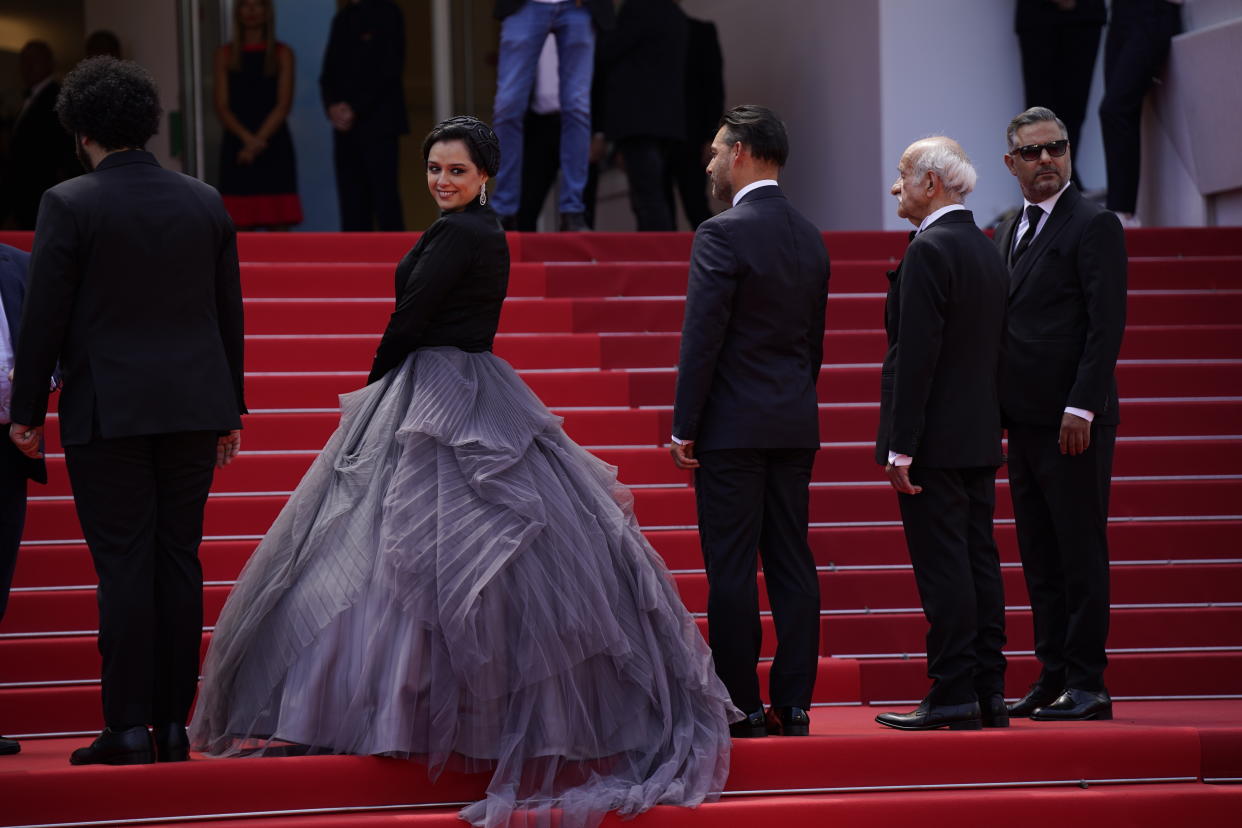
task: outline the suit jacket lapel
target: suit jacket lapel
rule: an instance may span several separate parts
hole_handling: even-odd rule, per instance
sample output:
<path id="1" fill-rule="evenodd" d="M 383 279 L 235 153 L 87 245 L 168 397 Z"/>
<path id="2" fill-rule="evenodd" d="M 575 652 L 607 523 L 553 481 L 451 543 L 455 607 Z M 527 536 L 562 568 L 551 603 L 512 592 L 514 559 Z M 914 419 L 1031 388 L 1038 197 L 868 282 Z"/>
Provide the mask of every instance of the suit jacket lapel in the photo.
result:
<path id="1" fill-rule="evenodd" d="M 1057 201 L 1052 212 L 1037 235 L 1019 261 L 1012 269 L 1010 283 L 1010 297 L 1015 294 L 1033 268 L 1035 263 L 1045 254 L 1058 234 L 1068 222 L 1080 196 L 1076 188 L 1071 184 Z M 1012 229 L 1007 233 L 1008 241 L 1012 241 Z M 1015 218 L 1014 227 L 1019 223 Z"/>

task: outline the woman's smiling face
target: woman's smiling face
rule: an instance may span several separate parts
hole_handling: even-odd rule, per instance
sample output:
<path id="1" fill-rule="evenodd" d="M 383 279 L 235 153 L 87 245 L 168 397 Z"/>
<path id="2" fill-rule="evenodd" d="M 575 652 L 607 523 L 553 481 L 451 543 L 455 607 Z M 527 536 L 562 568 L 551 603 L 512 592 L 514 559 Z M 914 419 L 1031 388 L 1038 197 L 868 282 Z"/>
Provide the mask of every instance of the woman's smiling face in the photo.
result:
<path id="1" fill-rule="evenodd" d="M 454 211 L 462 209 L 477 198 L 489 176 L 473 162 L 466 144 L 462 140 L 439 141 L 430 148 L 426 164 L 428 188 L 441 210 Z"/>

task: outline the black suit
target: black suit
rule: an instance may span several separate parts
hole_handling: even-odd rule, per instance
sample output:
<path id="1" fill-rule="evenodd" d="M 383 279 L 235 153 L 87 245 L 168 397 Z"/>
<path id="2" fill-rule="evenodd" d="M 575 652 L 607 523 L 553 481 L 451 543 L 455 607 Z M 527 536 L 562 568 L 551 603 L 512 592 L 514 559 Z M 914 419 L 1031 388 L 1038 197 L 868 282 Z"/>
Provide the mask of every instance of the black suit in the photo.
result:
<path id="1" fill-rule="evenodd" d="M 1112 457 L 1119 414 L 1114 372 L 1125 324 L 1127 258 L 1123 231 L 1115 215 L 1086 200 L 1071 184 L 1063 193 L 1026 252 L 1011 269 L 1006 365 L 1001 388 L 1002 409 L 1009 434 L 1009 474 L 1022 562 L 1034 613 L 1036 653 L 1044 667 L 1040 683 L 1053 693 L 1067 687 L 1086 690 L 1102 689 L 1109 616 L 1109 578 L 1106 530 Z M 1060 455 L 1057 436 L 1066 406 L 1094 412 L 1089 450 L 1077 456 Z M 1008 260 L 1013 247 L 1017 217 L 997 228 L 996 244 Z"/>
<path id="2" fill-rule="evenodd" d="M 404 220 L 398 187 L 399 137 L 409 131 L 402 79 L 405 52 L 404 23 L 400 9 L 388 0 L 362 0 L 356 3 L 346 3 L 334 17 L 320 75 L 321 96 L 325 108 L 340 102 L 349 103 L 355 114 L 354 126 L 345 133 L 334 129 L 334 158 L 342 231 L 404 231 Z"/>
<path id="3" fill-rule="evenodd" d="M 34 230 L 40 199 L 46 189 L 66 179 L 80 174 L 82 169 L 75 156 L 72 139 L 63 129 L 54 108 L 60 88 L 59 83 L 51 82 L 41 89 L 28 103 L 16 122 L 9 148 L 9 154 L 0 188 L 0 197 L 5 207 L 0 213 L 0 224 L 10 212 L 18 230 Z"/>
<path id="4" fill-rule="evenodd" d="M 666 188 L 672 152 L 686 137 L 685 72 L 689 23 L 685 14 L 672 0 L 627 0 L 618 14 L 616 29 L 600 40 L 598 64 L 604 76 L 604 130 L 609 139 L 615 141 L 625 166 L 632 210 L 639 231 L 671 231 L 677 229 Z"/>
<path id="5" fill-rule="evenodd" d="M 0 621 L 4 616 L 23 530 L 25 517 L 28 479 L 45 484 L 47 479 L 44 460 L 29 458 L 19 452 L 10 440 L 5 439 L 0 451 Z M 26 289 L 29 254 L 7 245 L 0 244 L 0 297 L 8 330 L 10 348 L 18 339 Z"/>
<path id="6" fill-rule="evenodd" d="M 910 478 L 924 489 L 917 495 L 898 494 L 906 540 L 929 629 L 927 636 L 928 675 L 934 683 L 926 699 L 932 704 L 953 705 L 1004 692 L 1004 600 L 998 553 L 992 534 L 996 469 L 1003 460 L 998 390 L 1008 277 L 1005 265 L 968 210 L 954 210 L 940 216 L 913 239 L 897 272 L 891 273 L 885 313 L 888 348 L 882 370 L 880 423 L 876 447 L 876 462 L 887 464 L 889 452 L 911 456 Z"/>
<path id="7" fill-rule="evenodd" d="M 694 452 L 701 464 L 695 475 L 700 534 L 709 584 L 709 637 L 717 671 L 739 709 L 751 714 L 762 705 L 756 670 L 761 641 L 756 574 L 757 551 L 762 553 L 766 583 L 779 645 L 771 673 L 770 700 L 775 707 L 809 707 L 817 669 L 820 607 L 817 575 L 807 541 L 810 471 L 819 442 L 816 384 L 821 365 L 829 264 L 821 233 L 792 207 L 778 187 L 765 185 L 746 194 L 737 205 L 704 222 L 695 234 L 681 346 L 674 416 L 674 436 L 695 442 Z"/>
<path id="8" fill-rule="evenodd" d="M 691 227 L 696 228 L 711 215 L 707 197 L 707 178 L 705 170 L 704 147 L 714 139 L 724 107 L 723 58 L 715 24 L 689 17 L 685 77 L 685 102 L 686 138 L 673 147 L 669 168 L 670 185 L 675 187 L 681 198 L 683 209 Z"/>
<path id="9" fill-rule="evenodd" d="M 49 378 L 59 359 L 64 383 L 59 409 L 61 437 L 79 518 L 99 576 L 100 638 L 104 719 L 114 730 L 141 724 L 183 723 L 195 692 L 202 621 L 202 577 L 197 555 L 207 494 L 211 483 L 218 432 L 241 427 L 243 365 L 242 301 L 234 231 L 217 191 L 193 178 L 162 169 L 149 153 L 133 149 L 104 157 L 94 172 L 60 184 L 44 194 L 31 261 L 29 289 L 18 348 L 11 420 L 28 426 L 44 424 Z"/>

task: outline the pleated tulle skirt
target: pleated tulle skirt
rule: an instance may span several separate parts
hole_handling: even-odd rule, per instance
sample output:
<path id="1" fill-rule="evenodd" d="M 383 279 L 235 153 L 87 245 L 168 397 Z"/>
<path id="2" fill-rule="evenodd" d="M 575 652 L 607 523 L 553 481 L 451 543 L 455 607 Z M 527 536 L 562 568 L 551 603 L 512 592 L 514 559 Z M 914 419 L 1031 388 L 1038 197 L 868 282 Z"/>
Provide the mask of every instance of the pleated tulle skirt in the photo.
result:
<path id="1" fill-rule="evenodd" d="M 676 592 L 663 561 L 644 539 L 632 513 L 630 493 L 616 481 L 614 469 L 578 447 L 507 363 L 491 354 L 430 347 L 416 352 L 381 381 L 342 397 L 341 423 L 245 567 L 216 625 L 190 734 L 195 748 L 215 755 L 252 755 L 297 746 L 322 752 L 410 757 L 427 762 L 433 777 L 445 767 L 493 773 L 485 799 L 464 809 L 461 816 L 478 826 L 505 826 L 515 809 L 545 825 L 555 812 L 564 827 L 595 825 L 609 809 L 632 815 L 659 803 L 693 806 L 721 792 L 729 766 L 728 720 L 740 718 L 714 672 L 709 651 Z"/>

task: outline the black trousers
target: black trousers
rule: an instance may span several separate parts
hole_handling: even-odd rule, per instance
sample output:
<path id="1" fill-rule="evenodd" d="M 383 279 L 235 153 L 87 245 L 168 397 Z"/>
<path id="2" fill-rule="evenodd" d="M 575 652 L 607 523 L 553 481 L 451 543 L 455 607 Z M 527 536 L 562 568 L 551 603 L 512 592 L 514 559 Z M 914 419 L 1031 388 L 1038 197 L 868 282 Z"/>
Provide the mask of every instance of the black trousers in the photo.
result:
<path id="1" fill-rule="evenodd" d="M 1133 214 L 1136 206 L 1141 162 L 1140 126 L 1143 100 L 1167 57 L 1172 37 L 1181 31 L 1181 6 L 1164 0 L 1115 0 L 1111 5 L 1109 29 L 1106 36 L 1104 58 L 1104 94 L 1099 111 L 1108 182 L 1107 207 L 1111 210 Z"/>
<path id="2" fill-rule="evenodd" d="M 1022 63 L 1026 107 L 1042 106 L 1051 109 L 1065 123 L 1072 150 L 1077 161 L 1082 127 L 1086 113 L 1103 23 L 1072 23 L 1024 29 L 1018 32 Z M 1076 165 L 1072 172 L 1074 183 L 1081 188 Z"/>
<path id="3" fill-rule="evenodd" d="M 404 220 L 398 186 L 399 157 L 398 134 L 371 134 L 357 127 L 347 132 L 334 131 L 334 162 L 342 231 L 404 231 Z"/>
<path id="4" fill-rule="evenodd" d="M 524 147 L 522 159 L 522 181 L 520 202 L 516 220 L 518 231 L 533 232 L 537 229 L 537 221 L 548 193 L 556 183 L 560 169 L 560 149 L 561 117 L 559 113 L 539 114 L 528 110 L 524 122 Z M 583 194 L 584 219 L 588 227 L 594 228 L 596 197 L 600 165 L 590 162 Z"/>
<path id="5" fill-rule="evenodd" d="M 1089 450 L 1078 456 L 1060 455 L 1057 427 L 1010 425 L 1009 430 L 1009 476 L 1022 564 L 1033 613 L 1036 654 L 1043 668 L 1039 683 L 1051 690 L 1070 688 L 1100 691 L 1107 662 L 1105 648 L 1109 625 L 1109 565 L 1107 539 L 1108 509 L 1116 426 L 1092 425 Z"/>
<path id="6" fill-rule="evenodd" d="M 11 587 L 24 526 L 26 511 L 28 480 L 22 456 L 12 444 L 6 440 L 6 445 L 0 447 L 0 621 L 4 617 Z M 7 434 L 7 423 L 3 426 Z"/>
<path id="7" fill-rule="evenodd" d="M 670 153 L 674 142 L 667 139 L 648 136 L 631 136 L 618 141 L 618 148 L 626 170 L 631 207 L 635 217 L 638 231 L 672 231 L 676 229 L 675 217 L 670 205 L 666 187 L 666 183 L 670 162 Z"/>
<path id="8" fill-rule="evenodd" d="M 732 449 L 701 452 L 695 480 L 700 535 L 709 586 L 708 609 L 709 640 L 717 672 L 736 706 L 747 714 L 759 710 L 762 701 L 756 669 L 762 644 L 757 581 L 757 561 L 760 554 L 777 637 L 777 649 L 770 676 L 771 705 L 809 707 L 818 668 L 820 615 L 819 582 L 808 542 L 809 487 L 815 449 Z"/>
<path id="9" fill-rule="evenodd" d="M 87 444 L 64 447 L 76 508 L 98 574 L 99 648 L 102 658 L 102 698 L 105 723 L 115 729 L 144 724 L 185 723 L 196 691 L 202 633 L 202 572 L 198 557 L 206 501 L 213 475 L 217 438 L 213 432 L 184 432 L 158 435 L 94 440 Z"/>
<path id="10" fill-rule="evenodd" d="M 707 197 L 708 178 L 706 172 L 706 164 L 703 159 L 703 145 L 693 142 L 678 142 L 670 148 L 668 170 L 668 196 L 672 210 L 674 189 L 680 197 L 685 215 L 692 229 L 696 229 L 704 221 L 712 216 Z"/>
<path id="11" fill-rule="evenodd" d="M 995 468 L 941 469 L 915 466 L 911 467 L 911 480 L 924 488 L 918 495 L 897 494 L 908 550 L 929 630 L 926 637 L 928 672 L 933 684 L 926 698 L 931 704 L 961 704 L 1003 692 L 1006 661 L 1002 651 L 1005 644 L 1004 592 L 998 553 L 992 532 L 995 501 Z"/>

